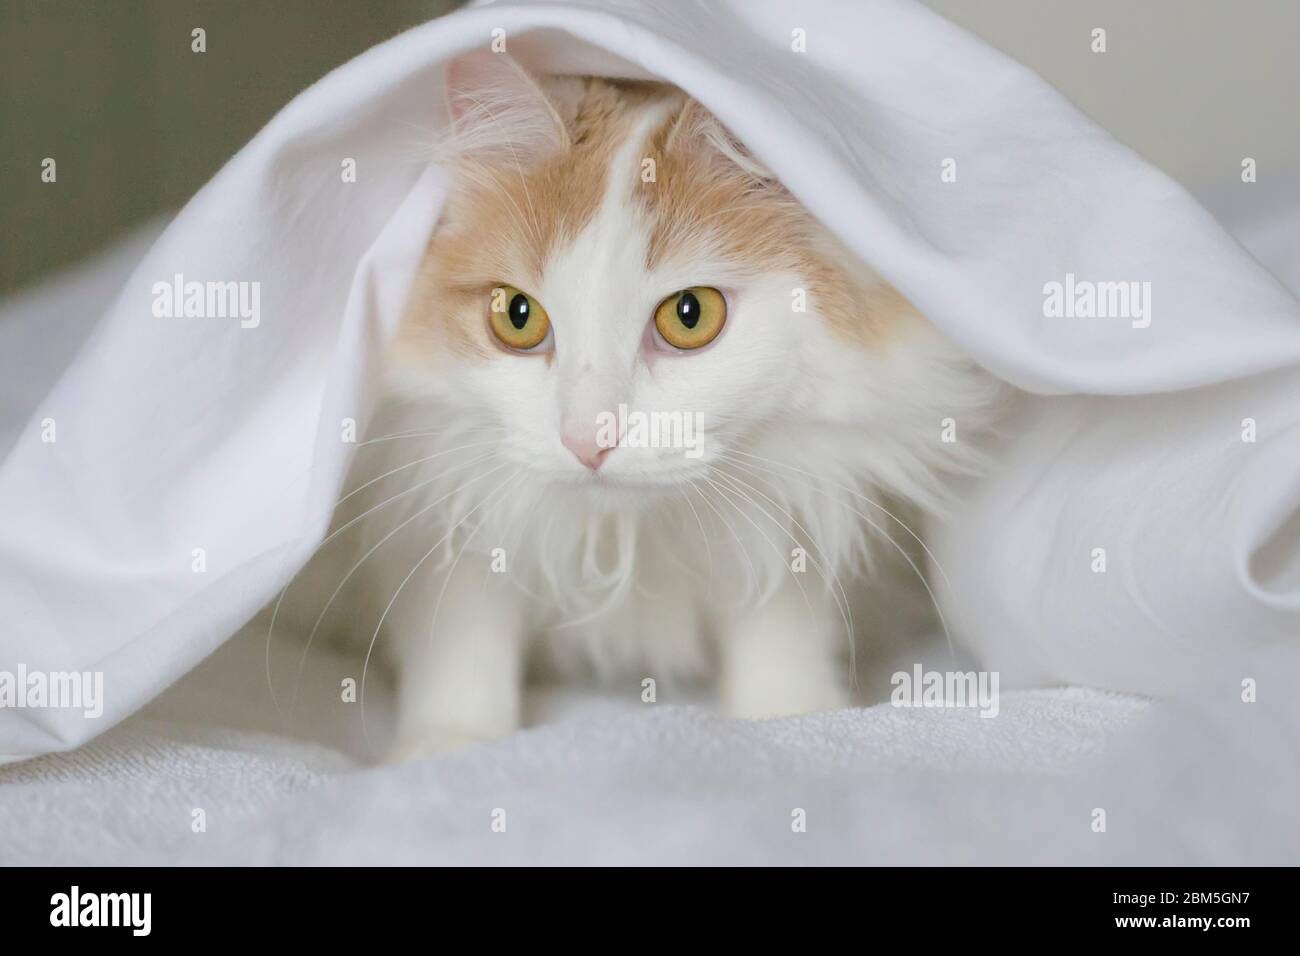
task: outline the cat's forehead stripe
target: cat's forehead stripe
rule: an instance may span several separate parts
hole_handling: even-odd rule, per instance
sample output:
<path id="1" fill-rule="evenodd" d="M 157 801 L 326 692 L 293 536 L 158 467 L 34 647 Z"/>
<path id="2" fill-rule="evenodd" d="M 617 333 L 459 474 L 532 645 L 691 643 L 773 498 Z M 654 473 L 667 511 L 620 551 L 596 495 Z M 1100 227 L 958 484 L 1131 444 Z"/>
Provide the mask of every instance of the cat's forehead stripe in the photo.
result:
<path id="1" fill-rule="evenodd" d="M 625 218 L 641 181 L 642 161 L 648 155 L 649 141 L 680 104 L 680 98 L 669 96 L 629 96 L 604 83 L 594 83 L 575 121 L 578 135 L 574 148 L 558 162 L 566 164 L 565 178 L 570 182 L 567 189 L 549 194 L 561 206 L 557 218 L 561 225 L 544 238 L 545 245 L 536 249 L 539 268 L 543 268 L 557 256 L 575 245 L 579 235 L 588 230 L 598 229 L 601 223 Z"/>

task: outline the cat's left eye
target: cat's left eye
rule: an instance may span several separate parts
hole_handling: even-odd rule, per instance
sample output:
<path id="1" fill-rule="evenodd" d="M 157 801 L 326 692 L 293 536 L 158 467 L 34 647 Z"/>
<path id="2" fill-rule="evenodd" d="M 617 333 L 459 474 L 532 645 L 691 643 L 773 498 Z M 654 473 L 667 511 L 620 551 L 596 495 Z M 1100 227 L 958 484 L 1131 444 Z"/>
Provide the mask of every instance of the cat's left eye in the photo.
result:
<path id="1" fill-rule="evenodd" d="M 531 296 L 512 286 L 500 286 L 492 289 L 489 306 L 489 324 L 493 333 L 502 344 L 514 351 L 530 351 L 541 345 L 547 338 L 549 330 L 549 316 L 539 302 Z"/>
<path id="2" fill-rule="evenodd" d="M 661 302 L 655 312 L 655 326 L 663 341 L 675 349 L 686 351 L 699 349 L 713 341 L 723 329 L 727 314 L 727 303 L 721 292 L 711 287 L 692 287 L 673 294 Z"/>

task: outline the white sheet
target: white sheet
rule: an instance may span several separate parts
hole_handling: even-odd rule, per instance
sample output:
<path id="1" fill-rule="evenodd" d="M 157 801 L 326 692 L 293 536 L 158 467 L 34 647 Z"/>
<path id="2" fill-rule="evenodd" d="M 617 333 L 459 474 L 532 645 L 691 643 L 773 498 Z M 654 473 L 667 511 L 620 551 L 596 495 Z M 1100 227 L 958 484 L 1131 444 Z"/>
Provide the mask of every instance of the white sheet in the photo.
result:
<path id="1" fill-rule="evenodd" d="M 1085 119 L 1041 80 L 910 0 L 798 5 L 765 2 L 522 2 L 481 6 L 409 31 L 334 72 L 290 104 L 184 208 L 97 320 L 75 357 L 31 326 L 78 299 L 19 300 L 0 319 L 20 347 L 0 351 L 0 379 L 23 382 L 23 394 L 7 400 L 0 435 L 12 435 L 0 472 L 0 662 L 48 670 L 103 670 L 108 701 L 99 721 L 61 710 L 0 710 L 0 760 L 71 748 L 122 719 L 207 655 L 275 593 L 321 537 L 347 458 L 338 422 L 366 414 L 363 386 L 374 343 L 390 330 L 440 194 L 414 143 L 441 126 L 441 62 L 506 30 L 512 52 L 537 69 L 662 76 L 686 88 L 726 121 L 810 208 L 977 358 L 1014 383 L 1035 392 L 1137 395 L 1233 382 L 1208 405 L 1195 396 L 1036 402 L 1009 458 L 1012 470 L 979 488 L 939 549 L 968 638 L 1017 680 L 1085 681 L 1128 690 L 1167 691 L 1185 682 L 1205 658 L 1295 633 L 1300 590 L 1290 519 L 1300 505 L 1297 387 L 1300 305 L 1175 185 Z M 1042 286 L 1069 273 L 1097 281 L 1150 280 L 1154 305 L 1151 327 L 1136 330 L 1127 320 L 1045 320 Z M 261 282 L 262 318 L 256 329 L 228 319 L 158 319 L 152 313 L 153 285 L 180 273 L 191 279 Z M 1107 546 L 1111 570 L 1104 577 L 1082 571 L 1093 547 Z M 1244 416 L 1259 420 L 1259 442 L 1243 450 L 1234 430 Z M 340 163 L 355 158 L 359 181 L 341 182 Z M 806 30 L 807 53 L 791 51 L 792 30 Z M 957 160 L 957 182 L 939 178 L 946 158 Z M 58 442 L 41 441 L 47 418 L 57 423 Z M 192 571 L 195 549 L 203 549 L 206 571 Z"/>

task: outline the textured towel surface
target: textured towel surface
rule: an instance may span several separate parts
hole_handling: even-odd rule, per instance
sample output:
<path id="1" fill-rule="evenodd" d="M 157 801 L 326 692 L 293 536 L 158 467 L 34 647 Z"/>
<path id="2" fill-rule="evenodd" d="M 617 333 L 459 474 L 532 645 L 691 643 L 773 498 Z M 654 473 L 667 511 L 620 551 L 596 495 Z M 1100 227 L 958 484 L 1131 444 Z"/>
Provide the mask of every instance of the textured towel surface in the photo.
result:
<path id="1" fill-rule="evenodd" d="M 1300 651 L 1279 647 L 1224 668 L 1184 701 L 1147 702 L 1127 695 L 1069 688 L 1003 693 L 997 718 L 980 718 L 975 710 L 901 709 L 886 704 L 822 715 L 757 722 L 727 720 L 702 707 L 568 692 L 536 699 L 538 726 L 495 743 L 478 745 L 408 766 L 370 767 L 333 748 L 278 732 L 261 685 L 259 635 L 252 635 L 188 676 L 147 711 L 79 750 L 0 768 L 0 863 L 462 864 L 931 863 L 1293 863 L 1300 858 L 1300 702 L 1280 676 L 1300 669 Z M 302 723 L 341 746 L 346 734 L 322 713 Z M 1257 680 L 1258 701 L 1242 702 L 1241 680 Z M 206 831 L 193 832 L 194 810 L 203 810 Z M 492 830 L 496 812 L 504 811 L 505 833 Z M 1105 832 L 1094 832 L 1097 810 L 1105 811 Z M 802 809 L 807 831 L 791 829 Z M 321 654 L 322 674 L 335 666 Z"/>
<path id="2" fill-rule="evenodd" d="M 922 851 L 913 841 L 918 824 L 881 817 L 883 795 L 905 780 L 937 797 L 954 778 L 988 784 L 1002 774 L 1024 779 L 1063 773 L 1103 748 L 1107 739 L 1145 709 L 1137 700 L 1103 693 L 1065 690 L 1009 694 L 997 719 L 981 720 L 974 711 L 906 711 L 886 705 L 811 717 L 752 723 L 726 720 L 698 707 L 644 704 L 641 712 L 601 698 L 574 700 L 560 719 L 510 738 L 410 766 L 369 768 L 313 744 L 267 734 L 137 717 L 73 753 L 52 755 L 0 770 L 0 827 L 7 835 L 0 856 L 4 863 L 433 863 L 438 862 L 653 863 L 900 859 Z M 791 832 L 792 810 L 803 807 L 811 821 L 806 835 Z M 506 833 L 491 832 L 493 810 L 506 811 Z M 192 832 L 193 810 L 205 813 L 207 832 Z M 1087 807 L 1075 806 L 1078 825 L 1087 828 Z"/>

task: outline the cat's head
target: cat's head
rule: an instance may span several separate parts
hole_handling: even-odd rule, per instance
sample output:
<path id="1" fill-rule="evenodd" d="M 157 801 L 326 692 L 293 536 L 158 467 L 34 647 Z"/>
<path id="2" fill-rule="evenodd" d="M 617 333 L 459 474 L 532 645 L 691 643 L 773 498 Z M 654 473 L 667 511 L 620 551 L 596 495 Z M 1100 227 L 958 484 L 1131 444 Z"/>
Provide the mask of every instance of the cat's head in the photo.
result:
<path id="1" fill-rule="evenodd" d="M 900 428 L 937 444 L 943 398 L 935 394 L 935 381 L 955 360 L 901 296 L 850 255 L 710 113 L 671 86 L 580 78 L 533 78 L 506 55 L 478 51 L 456 60 L 447 72 L 452 130 L 440 160 L 449 174 L 449 192 L 397 342 L 397 391 L 494 434 L 498 453 L 545 485 L 584 488 L 601 497 L 676 491 L 737 447 L 773 436 L 806 465 L 829 455 L 851 470 L 873 457 L 904 479 L 910 466 L 897 455 Z"/>

